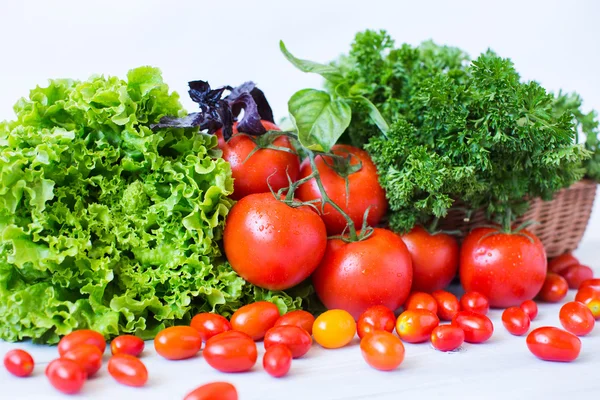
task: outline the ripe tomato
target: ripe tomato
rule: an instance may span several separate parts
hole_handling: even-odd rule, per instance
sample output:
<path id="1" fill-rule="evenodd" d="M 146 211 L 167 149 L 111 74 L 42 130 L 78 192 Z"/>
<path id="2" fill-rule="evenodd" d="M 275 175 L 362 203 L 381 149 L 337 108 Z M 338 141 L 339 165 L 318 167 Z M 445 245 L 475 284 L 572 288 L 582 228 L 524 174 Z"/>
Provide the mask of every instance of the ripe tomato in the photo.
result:
<path id="1" fill-rule="evenodd" d="M 518 305 L 525 300 L 532 299 L 539 291 L 543 285 L 547 267 L 546 253 L 542 244 L 538 238 L 527 230 L 522 230 L 517 234 L 508 234 L 500 232 L 492 228 L 476 228 L 468 234 L 462 245 L 460 260 L 460 279 L 465 291 L 477 291 L 484 295 L 489 301 L 491 307 L 505 308 Z"/>
<path id="2" fill-rule="evenodd" d="M 563 327 L 568 331 L 578 336 L 583 336 L 588 334 L 593 330 L 595 323 L 594 316 L 589 308 L 585 305 L 576 301 L 565 303 L 561 308 L 559 314 L 560 321 Z"/>
<path id="3" fill-rule="evenodd" d="M 296 310 L 285 314 L 276 321 L 275 326 L 296 326 L 302 328 L 310 334 L 312 334 L 312 329 L 315 319 L 315 317 L 310 313 L 306 311 L 302 310 Z"/>
<path id="4" fill-rule="evenodd" d="M 529 330 L 530 324 L 530 320 L 529 316 L 522 308 L 518 307 L 510 307 L 505 309 L 502 315 L 502 320 L 503 324 L 510 334 L 520 336 L 524 334 Z"/>
<path id="5" fill-rule="evenodd" d="M 293 358 L 292 351 L 286 346 L 282 344 L 275 344 L 267 349 L 263 357 L 263 368 L 268 374 L 274 377 L 281 377 L 285 375 L 289 372 Z"/>
<path id="6" fill-rule="evenodd" d="M 246 305 L 238 309 L 232 316 L 230 321 L 233 329 L 244 333 L 251 337 L 255 341 L 263 339 L 267 331 L 273 327 L 275 323 L 280 317 L 279 310 L 275 304 L 265 301 L 261 301 Z"/>
<path id="7" fill-rule="evenodd" d="M 67 394 L 73 394 L 80 391 L 86 379 L 86 374 L 84 369 L 77 362 L 70 360 L 60 358 L 49 363 L 45 371 L 47 377 L 52 386 L 61 392 Z"/>
<path id="8" fill-rule="evenodd" d="M 460 305 L 459 301 L 455 295 L 449 292 L 441 290 L 437 290 L 432 293 L 432 295 L 436 301 L 437 305 L 437 312 L 439 319 L 447 321 L 451 321 L 454 316 L 460 311 Z"/>
<path id="9" fill-rule="evenodd" d="M 585 305 L 591 310 L 593 315 L 596 320 L 600 319 L 600 292 L 595 291 L 593 288 L 589 287 L 579 289 L 575 297 L 575 301 L 581 302 Z"/>
<path id="10" fill-rule="evenodd" d="M 143 362 L 134 356 L 127 354 L 118 354 L 111 357 L 108 363 L 108 372 L 116 381 L 124 385 L 138 387 L 144 386 L 148 379 L 148 373 L 146 367 Z"/>
<path id="11" fill-rule="evenodd" d="M 232 384 L 225 382 L 213 382 L 200 386 L 188 394 L 183 400 L 238 400 L 238 394 L 236 388 Z"/>
<path id="12" fill-rule="evenodd" d="M 328 309 L 343 309 L 347 311 L 356 319 L 368 308 L 375 305 L 383 305 L 391 309 L 395 310 L 401 306 L 409 295 L 412 282 L 412 263 L 409 252 L 399 236 L 388 230 L 375 227 L 373 234 L 366 239 L 358 242 L 346 243 L 339 239 L 332 239 L 328 241 L 326 253 L 312 277 L 317 295 Z"/>
<path id="13" fill-rule="evenodd" d="M 275 345 L 282 344 L 288 347 L 292 353 L 293 358 L 297 358 L 301 357 L 307 353 L 312 345 L 312 339 L 311 335 L 303 329 L 295 326 L 276 326 L 268 330 L 264 338 L 264 347 L 266 350 Z"/>
<path id="14" fill-rule="evenodd" d="M 491 320 L 485 315 L 468 311 L 461 311 L 455 315 L 452 321 L 452 325 L 459 327 L 465 332 L 465 341 L 469 343 L 481 343 L 487 341 L 492 336 L 494 328 Z"/>
<path id="15" fill-rule="evenodd" d="M 179 360 L 194 357 L 200 350 L 202 346 L 202 340 L 197 330 L 188 326 L 174 326 L 161 330 L 156 336 L 154 340 L 154 344 L 156 352 L 163 357 L 170 360 Z"/>
<path id="16" fill-rule="evenodd" d="M 284 290 L 296 285 L 308 278 L 318 265 L 322 258 L 327 244 L 327 235 L 324 223 L 319 215 L 308 206 L 293 208 L 278 200 L 270 193 L 248 195 L 234 205 L 227 218 L 224 233 L 224 247 L 226 256 L 234 270 L 243 278 L 254 285 L 271 290 Z"/>
<path id="17" fill-rule="evenodd" d="M 127 354 L 138 357 L 143 351 L 145 347 L 145 342 L 140 338 L 136 336 L 132 335 L 122 335 L 117 337 L 111 341 L 111 351 L 112 355 L 121 354 Z"/>
<path id="18" fill-rule="evenodd" d="M 385 306 L 377 305 L 368 308 L 359 318 L 357 324 L 357 331 L 358 335 L 361 339 L 368 334 L 377 331 L 381 330 L 389 332 L 393 332 L 395 326 L 396 320 L 394 312 Z"/>
<path id="19" fill-rule="evenodd" d="M 525 300 L 520 306 L 520 308 L 524 310 L 529 317 L 531 322 L 532 321 L 536 318 L 536 317 L 538 313 L 538 308 L 536 303 L 532 300 Z"/>
<path id="20" fill-rule="evenodd" d="M 404 305 L 404 310 L 419 309 L 426 309 L 436 314 L 438 310 L 437 302 L 433 296 L 427 293 L 421 292 L 414 292 L 409 295 L 407 300 Z"/>
<path id="21" fill-rule="evenodd" d="M 213 336 L 215 335 L 232 329 L 230 322 L 224 317 L 220 315 L 212 313 L 199 313 L 192 318 L 190 326 L 199 332 L 203 342 L 205 342 Z"/>
<path id="22" fill-rule="evenodd" d="M 256 193 L 265 193 L 270 191 L 269 184 L 275 192 L 289 185 L 288 174 L 292 181 L 298 180 L 300 165 L 298 156 L 287 137 L 281 136 L 274 140 L 273 145 L 291 150 L 292 152 L 273 149 L 259 149 L 249 158 L 250 153 L 256 148 L 256 143 L 246 135 L 237 135 L 237 123 L 233 124 L 233 137 L 226 143 L 221 130 L 217 131 L 218 145 L 223 153 L 223 158 L 230 164 L 234 181 L 234 193 L 230 196 L 237 201 L 248 195 Z M 267 121 L 260 121 L 266 130 L 280 130 L 277 126 Z"/>
<path id="23" fill-rule="evenodd" d="M 489 302 L 487 298 L 482 294 L 475 291 L 471 291 L 466 293 L 462 296 L 460 301 L 461 309 L 465 311 L 470 311 L 481 314 L 486 315 L 489 310 Z"/>
<path id="24" fill-rule="evenodd" d="M 600 292 L 600 279 L 596 278 L 594 279 L 588 279 L 582 282 L 579 288 L 580 289 L 582 289 L 586 287 L 590 287 L 594 290 L 598 292 Z"/>
<path id="25" fill-rule="evenodd" d="M 405 349 L 401 340 L 390 332 L 384 331 L 377 331 L 368 335 L 361 340 L 360 345 L 361 352 L 364 359 L 370 366 L 378 370 L 387 371 L 394 370 L 403 362 L 405 355 Z"/>
<path id="26" fill-rule="evenodd" d="M 351 314 L 343 310 L 328 310 L 316 318 L 313 328 L 313 335 L 316 342 L 325 348 L 332 349 L 343 347 L 348 344 L 352 340 L 356 333 L 356 323 Z"/>
<path id="27" fill-rule="evenodd" d="M 376 226 L 384 215 L 387 209 L 387 202 L 384 191 L 379 182 L 376 168 L 366 151 L 347 145 L 336 145 L 330 150 L 334 154 L 345 157 L 350 156 L 350 165 L 354 166 L 361 163 L 362 167 L 359 171 L 352 173 L 348 176 L 348 196 L 346 196 L 346 183 L 344 178 L 337 174 L 331 166 L 334 162 L 331 157 L 317 156 L 315 161 L 325 191 L 331 200 L 340 207 L 354 222 L 357 227 L 361 226 L 366 210 L 370 209 L 367 220 L 368 226 Z M 330 205 L 326 205 L 322 217 L 326 225 L 328 234 L 333 235 L 342 233 L 346 227 L 347 223 L 344 217 Z M 321 199 L 321 193 L 316 181 L 313 179 L 299 187 L 296 193 L 299 199 L 306 201 Z M 300 166 L 300 179 L 304 178 L 311 174 L 312 169 L 308 158 Z"/>
<path id="28" fill-rule="evenodd" d="M 6 353 L 4 360 L 4 365 L 7 370 L 13 375 L 19 377 L 25 377 L 30 376 L 34 368 L 34 361 L 29 353 L 23 350 L 19 349 L 15 349 Z"/>
<path id="29" fill-rule="evenodd" d="M 574 289 L 578 289 L 584 281 L 589 280 L 593 278 L 593 271 L 590 267 L 582 265 L 575 265 L 567 267 L 559 274 L 564 277 L 568 284 L 569 288 Z"/>
<path id="30" fill-rule="evenodd" d="M 396 325 L 396 330 L 400 338 L 404 341 L 411 343 L 420 343 L 429 340 L 432 332 L 439 324 L 439 320 L 436 314 L 428 310 L 422 309 L 417 309 L 413 310 L 405 310 L 398 318 Z"/>
<path id="31" fill-rule="evenodd" d="M 566 280 L 561 276 L 557 274 L 549 272 L 547 275 L 543 285 L 541 289 L 538 294 L 539 299 L 545 302 L 553 302 L 551 303 L 559 302 L 564 299 L 567 294 L 568 290 L 568 284 Z"/>
<path id="32" fill-rule="evenodd" d="M 580 353 L 581 345 L 580 339 L 570 333 L 555 327 L 542 327 L 534 330 L 528 335 L 526 340 L 529 350 L 537 357 L 543 360 L 550 361 L 570 362 L 576 359 Z"/>
<path id="33" fill-rule="evenodd" d="M 559 274 L 565 269 L 570 266 L 575 265 L 579 265 L 579 260 L 570 253 L 566 253 L 556 257 L 552 259 L 548 262 L 548 272 L 558 273 Z"/>
<path id="34" fill-rule="evenodd" d="M 62 357 L 64 359 L 68 359 L 77 362 L 86 372 L 87 377 L 91 377 L 98 372 L 102 365 L 102 359 L 103 355 L 96 346 L 87 344 L 82 344 L 66 352 Z"/>
<path id="35" fill-rule="evenodd" d="M 68 351 L 76 347 L 81 344 L 90 344 L 96 346 L 103 354 L 106 347 L 106 343 L 104 337 L 98 332 L 91 330 L 84 329 L 75 331 L 68 334 L 61 339 L 58 344 L 58 351 L 60 356 L 62 356 Z"/>
<path id="36" fill-rule="evenodd" d="M 446 352 L 449 351 L 453 351 L 459 348 L 464 343 L 465 335 L 464 331 L 459 327 L 451 325 L 439 325 L 431 332 L 431 341 L 434 348 L 438 350 Z"/>
<path id="37" fill-rule="evenodd" d="M 401 236 L 411 255 L 413 264 L 413 284 L 412 289 L 415 291 L 421 291 L 430 293 L 434 291 L 443 289 L 448 286 L 457 273 L 459 260 L 459 247 L 457 241 L 453 236 L 442 233 L 431 234 L 421 226 L 415 226 L 410 232 Z"/>
<path id="38" fill-rule="evenodd" d="M 203 355 L 209 365 L 221 372 L 244 372 L 249 370 L 255 365 L 257 358 L 257 348 L 255 342 L 247 335 L 241 332 L 233 331 L 227 331 L 216 335 L 207 341 L 205 349 L 203 351 Z"/>

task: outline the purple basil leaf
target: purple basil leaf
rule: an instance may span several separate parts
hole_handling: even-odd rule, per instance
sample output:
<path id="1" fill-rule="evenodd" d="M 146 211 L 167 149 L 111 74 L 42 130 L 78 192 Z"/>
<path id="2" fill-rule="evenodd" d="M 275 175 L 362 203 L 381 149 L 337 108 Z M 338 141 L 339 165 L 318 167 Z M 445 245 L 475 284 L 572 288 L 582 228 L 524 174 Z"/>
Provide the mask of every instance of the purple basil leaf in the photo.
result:
<path id="1" fill-rule="evenodd" d="M 238 121 L 237 130 L 246 134 L 256 136 L 263 134 L 267 131 L 261 123 L 261 117 L 259 114 L 257 105 L 249 92 L 242 92 L 235 98 L 228 97 L 227 99 L 232 110 L 234 110 L 238 107 L 244 109 L 244 114 L 241 120 Z"/>
<path id="2" fill-rule="evenodd" d="M 256 104 L 257 104 L 258 112 L 262 120 L 265 120 L 274 123 L 274 118 L 272 110 L 264 94 L 261 90 L 256 87 L 254 87 L 250 92 Z"/>
<path id="3" fill-rule="evenodd" d="M 204 118 L 203 114 L 195 112 L 196 113 L 191 113 L 184 117 L 180 118 L 175 117 L 165 116 L 160 119 L 159 123 L 151 125 L 152 129 L 172 127 L 179 128 L 189 128 L 193 127 L 200 126 Z"/>

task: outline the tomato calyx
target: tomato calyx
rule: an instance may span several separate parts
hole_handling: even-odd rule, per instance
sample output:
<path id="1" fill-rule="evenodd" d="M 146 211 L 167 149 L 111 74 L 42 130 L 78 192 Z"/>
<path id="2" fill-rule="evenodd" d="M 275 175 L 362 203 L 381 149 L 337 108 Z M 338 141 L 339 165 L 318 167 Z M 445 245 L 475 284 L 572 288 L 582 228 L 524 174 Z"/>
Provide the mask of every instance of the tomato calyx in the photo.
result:
<path id="1" fill-rule="evenodd" d="M 524 232 L 525 229 L 533 225 L 538 224 L 538 221 L 528 220 L 513 228 L 510 223 L 501 225 L 486 224 L 480 225 L 477 227 L 493 229 L 493 231 L 487 233 L 480 238 L 478 242 L 479 244 L 483 241 L 489 237 L 494 236 L 499 234 L 503 234 L 519 236 L 523 237 L 533 244 L 534 240 L 531 236 Z M 506 214 L 510 215 L 510 211 Z"/>
<path id="2" fill-rule="evenodd" d="M 274 144 L 275 140 L 282 136 L 282 132 L 275 130 L 270 130 L 258 136 L 254 135 L 250 135 L 243 132 L 239 132 L 233 135 L 227 142 L 228 142 L 235 137 L 240 136 L 245 136 L 249 138 L 255 145 L 255 146 L 250 152 L 244 160 L 242 164 L 246 163 L 256 152 L 262 149 L 269 149 L 273 150 L 286 152 L 292 154 L 297 154 L 297 152 L 287 147 L 282 146 L 278 146 Z"/>

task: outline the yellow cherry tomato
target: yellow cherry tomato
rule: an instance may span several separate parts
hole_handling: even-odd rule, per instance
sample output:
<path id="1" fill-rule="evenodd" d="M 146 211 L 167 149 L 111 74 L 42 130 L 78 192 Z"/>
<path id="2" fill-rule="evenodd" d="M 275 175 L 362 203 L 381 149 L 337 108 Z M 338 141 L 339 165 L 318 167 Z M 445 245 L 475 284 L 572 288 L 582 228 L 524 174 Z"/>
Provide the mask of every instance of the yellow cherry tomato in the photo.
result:
<path id="1" fill-rule="evenodd" d="M 313 325 L 313 334 L 315 341 L 323 347 L 331 349 L 339 348 L 348 344 L 354 337 L 356 333 L 356 323 L 351 314 L 343 310 L 329 310 L 319 316 L 315 321 Z"/>

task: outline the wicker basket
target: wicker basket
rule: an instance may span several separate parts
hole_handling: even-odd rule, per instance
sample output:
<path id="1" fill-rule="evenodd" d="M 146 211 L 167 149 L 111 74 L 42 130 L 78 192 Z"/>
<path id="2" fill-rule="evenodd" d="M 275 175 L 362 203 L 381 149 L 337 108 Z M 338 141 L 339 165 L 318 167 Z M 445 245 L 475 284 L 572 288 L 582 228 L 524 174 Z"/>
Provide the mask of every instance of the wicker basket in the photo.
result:
<path id="1" fill-rule="evenodd" d="M 548 257 L 554 257 L 577 248 L 587 226 L 591 213 L 596 193 L 597 185 L 595 181 L 584 179 L 565 189 L 559 190 L 551 201 L 543 201 L 537 198 L 530 202 L 530 208 L 517 222 L 532 220 L 540 224 L 531 225 L 528 229 L 539 237 L 545 247 Z M 463 211 L 452 210 L 444 220 L 440 222 L 440 228 L 447 230 L 459 230 L 463 236 L 476 226 L 486 223 L 483 211 L 474 212 L 469 220 L 465 221 Z"/>

